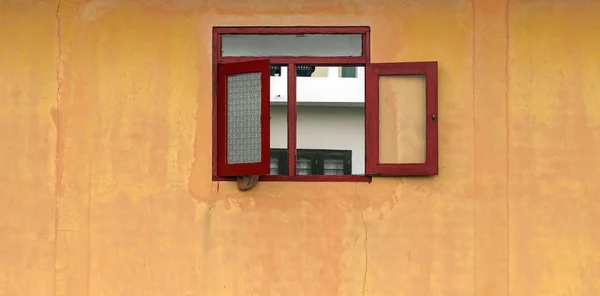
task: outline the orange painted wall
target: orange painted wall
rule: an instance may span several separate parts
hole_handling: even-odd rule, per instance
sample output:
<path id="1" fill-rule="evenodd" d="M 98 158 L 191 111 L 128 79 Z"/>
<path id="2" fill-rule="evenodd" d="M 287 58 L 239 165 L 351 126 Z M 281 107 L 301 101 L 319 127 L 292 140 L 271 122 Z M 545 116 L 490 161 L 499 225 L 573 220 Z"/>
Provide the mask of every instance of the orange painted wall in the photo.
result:
<path id="1" fill-rule="evenodd" d="M 600 11 L 599 1 L 474 0 L 277 1 L 273 0 L 135 1 L 99 0 L 58 1 L 5 1 L 0 1 L 0 184 L 0 295 L 458 295 L 600 295 L 600 189 L 596 183 L 600 176 Z M 433 178 L 374 179 L 373 183 L 261 183 L 251 192 L 239 193 L 231 182 L 211 182 L 211 27 L 220 25 L 371 25 L 372 62 L 438 60 L 440 64 L 440 175 Z"/>

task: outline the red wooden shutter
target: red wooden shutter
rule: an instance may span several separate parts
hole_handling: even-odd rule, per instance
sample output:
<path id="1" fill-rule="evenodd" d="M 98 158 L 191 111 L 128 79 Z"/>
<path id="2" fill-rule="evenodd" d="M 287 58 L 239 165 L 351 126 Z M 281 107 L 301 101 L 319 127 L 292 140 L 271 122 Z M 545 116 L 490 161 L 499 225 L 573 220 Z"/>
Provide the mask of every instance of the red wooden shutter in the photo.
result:
<path id="1" fill-rule="evenodd" d="M 217 114 L 218 121 L 217 126 L 217 171 L 219 176 L 269 175 L 270 121 L 270 60 L 255 60 L 253 61 L 230 63 L 218 65 Z"/>
<path id="2" fill-rule="evenodd" d="M 382 176 L 405 176 L 438 175 L 438 130 L 437 126 L 438 68 L 437 62 L 403 62 L 399 63 L 367 64 L 366 69 L 366 175 Z M 406 86 L 383 86 L 393 81 L 397 82 L 406 78 Z M 425 82 L 420 91 L 414 91 L 416 85 L 421 84 Z M 382 157 L 382 148 L 390 152 L 385 154 L 390 156 Z M 381 129 L 382 125 L 392 128 Z M 397 112 L 393 116 L 385 115 Z M 415 106 L 411 111 L 409 106 Z"/>

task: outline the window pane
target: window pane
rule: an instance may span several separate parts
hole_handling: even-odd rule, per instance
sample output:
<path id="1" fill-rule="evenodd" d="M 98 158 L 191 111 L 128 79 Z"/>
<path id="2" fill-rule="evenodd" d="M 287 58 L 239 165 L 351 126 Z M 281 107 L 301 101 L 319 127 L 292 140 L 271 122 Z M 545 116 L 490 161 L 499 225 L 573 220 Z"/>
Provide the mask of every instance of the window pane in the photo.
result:
<path id="1" fill-rule="evenodd" d="M 311 175 L 312 168 L 311 163 L 311 159 L 309 158 L 304 158 L 298 157 L 296 163 L 297 163 L 296 174 L 297 175 Z"/>
<path id="2" fill-rule="evenodd" d="M 356 67 L 352 66 L 343 66 L 345 67 L 341 67 L 341 77 L 349 78 L 353 78 L 356 77 Z"/>
<path id="3" fill-rule="evenodd" d="M 246 73 L 244 74 L 229 75 L 227 78 L 227 163 L 231 164 L 244 163 L 254 163 L 261 162 L 261 73 Z"/>
<path id="4" fill-rule="evenodd" d="M 282 66 L 275 65 L 271 65 L 270 68 L 270 76 L 274 76 L 276 77 L 281 76 L 281 70 Z"/>
<path id="5" fill-rule="evenodd" d="M 355 78 L 340 78 L 340 67 L 336 66 L 326 67 L 328 75 L 320 75 L 320 77 L 297 77 L 297 150 L 351 151 L 352 160 L 346 163 L 352 167 L 348 170 L 344 170 L 343 163 L 340 171 L 334 166 L 326 168 L 325 164 L 326 154 L 320 153 L 321 157 L 312 171 L 313 174 L 348 174 L 359 175 L 364 174 L 365 158 L 365 125 L 364 116 L 365 84 L 364 67 L 356 67 L 357 74 Z M 320 71 L 322 67 L 317 67 L 315 72 Z M 296 168 L 301 168 L 299 161 Z"/>
<path id="6" fill-rule="evenodd" d="M 342 159 L 325 159 L 324 162 L 324 175 L 343 175 L 344 173 L 344 160 Z"/>
<path id="7" fill-rule="evenodd" d="M 297 77 L 309 77 L 313 76 L 314 71 L 315 73 L 316 68 L 315 66 L 301 65 L 300 65 L 296 67 L 296 73 Z"/>
<path id="8" fill-rule="evenodd" d="M 276 158 L 271 157 L 270 160 L 270 175 L 278 175 L 279 171 L 279 160 Z"/>
<path id="9" fill-rule="evenodd" d="M 287 100 L 288 92 L 287 88 L 288 74 L 288 67 L 277 65 L 271 65 L 271 73 L 273 74 L 270 78 L 270 138 L 271 158 L 277 157 L 279 165 L 279 167 L 287 168 L 286 163 L 288 159 L 281 159 L 279 154 L 274 153 L 272 149 L 280 149 L 287 150 L 287 137 L 288 133 L 287 120 Z M 271 175 L 277 175 L 281 174 L 288 175 L 287 171 L 278 170 L 276 171 L 271 170 Z"/>
<path id="10" fill-rule="evenodd" d="M 362 34 L 328 34 L 276 35 L 258 34 L 250 35 L 232 34 L 222 35 L 222 56 L 297 56 L 362 56 Z"/>
<path id="11" fill-rule="evenodd" d="M 426 141 L 426 118 L 425 75 L 402 75 L 400 76 L 381 76 L 379 82 L 379 159 L 380 163 L 425 163 Z"/>

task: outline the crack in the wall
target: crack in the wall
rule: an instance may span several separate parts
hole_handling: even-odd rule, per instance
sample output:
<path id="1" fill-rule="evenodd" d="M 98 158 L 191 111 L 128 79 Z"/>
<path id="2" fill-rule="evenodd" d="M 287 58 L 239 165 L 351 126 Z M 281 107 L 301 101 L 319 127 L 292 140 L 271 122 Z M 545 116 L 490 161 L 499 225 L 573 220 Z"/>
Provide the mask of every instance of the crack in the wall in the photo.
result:
<path id="1" fill-rule="evenodd" d="M 59 108 L 61 89 L 61 83 L 60 79 L 62 60 L 62 38 L 61 33 L 60 10 L 62 1 L 58 0 L 55 13 L 55 16 L 57 24 L 57 47 L 58 53 L 56 65 L 56 80 L 57 86 L 55 102 L 54 114 L 56 130 L 55 173 L 55 211 L 54 215 L 55 221 L 55 234 L 53 280 L 53 295 L 56 295 L 57 291 L 58 242 L 59 228 L 59 215 L 61 188 L 62 184 L 60 151 L 59 120 Z"/>
<path id="2" fill-rule="evenodd" d="M 477 177 L 476 166 L 477 151 L 476 138 L 476 93 L 475 79 L 476 55 L 476 21 L 475 0 L 471 0 L 472 26 L 472 95 L 472 126 L 474 135 L 473 140 L 473 176 L 472 181 L 474 190 L 476 190 L 476 181 Z M 477 203 L 477 199 L 473 199 L 473 246 L 474 250 L 473 259 L 473 265 L 475 269 L 477 266 L 477 240 Z M 473 277 L 473 291 L 477 293 L 477 272 L 474 272 Z"/>
<path id="3" fill-rule="evenodd" d="M 355 183 L 354 193 L 357 201 L 359 211 L 363 224 L 365 235 L 364 242 L 364 246 L 365 266 L 363 276 L 362 295 L 364 296 L 365 295 L 367 279 L 368 267 L 368 251 L 367 247 L 368 235 L 368 230 L 364 216 L 364 215 L 361 204 L 360 199 L 357 193 L 357 187 L 358 183 Z"/>
<path id="4" fill-rule="evenodd" d="M 91 267 L 91 211 L 92 189 L 93 180 L 92 173 L 93 171 L 92 154 L 91 152 L 89 156 L 88 179 L 88 211 L 87 222 L 88 226 L 87 237 L 87 277 L 86 281 L 87 287 L 87 295 L 89 296 L 91 293 L 90 289 Z"/>
<path id="5" fill-rule="evenodd" d="M 509 180 L 510 174 L 510 133 L 509 110 L 510 106 L 509 102 L 510 80 L 509 70 L 510 48 L 510 29 L 509 24 L 510 0 L 506 0 L 505 15 L 505 26 L 506 30 L 505 32 L 506 38 L 505 65 L 505 115 L 506 147 L 506 165 L 505 172 L 506 170 L 505 191 L 506 213 L 506 245 L 507 243 L 506 252 L 507 276 L 507 295 L 510 295 L 510 241 L 509 231 L 510 229 L 510 202 L 509 204 L 510 192 Z"/>

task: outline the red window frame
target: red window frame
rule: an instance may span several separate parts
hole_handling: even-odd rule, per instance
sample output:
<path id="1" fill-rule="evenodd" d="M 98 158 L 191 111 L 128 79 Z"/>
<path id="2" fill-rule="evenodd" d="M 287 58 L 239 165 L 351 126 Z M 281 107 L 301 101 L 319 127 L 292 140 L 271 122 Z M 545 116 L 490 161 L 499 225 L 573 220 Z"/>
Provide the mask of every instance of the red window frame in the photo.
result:
<path id="1" fill-rule="evenodd" d="M 352 182 L 371 182 L 371 176 L 403 176 L 434 175 L 438 172 L 437 140 L 437 119 L 433 123 L 427 122 L 426 149 L 426 164 L 380 164 L 378 160 L 379 140 L 379 124 L 378 85 L 379 76 L 384 75 L 390 71 L 388 75 L 403 75 L 422 74 L 426 75 L 427 114 L 437 116 L 437 62 L 390 63 L 384 64 L 370 64 L 370 27 L 213 27 L 213 73 L 216 73 L 220 64 L 264 59 L 268 59 L 271 64 L 285 65 L 291 70 L 297 65 L 306 64 L 320 66 L 365 66 L 365 175 L 324 176 L 320 175 L 300 176 L 295 176 L 296 158 L 296 126 L 297 122 L 296 111 L 296 71 L 288 71 L 288 102 L 287 106 L 288 130 L 288 175 L 260 175 L 260 181 L 267 181 L 329 182 L 333 181 Z M 270 56 L 252 57 L 223 57 L 221 49 L 221 36 L 227 34 L 362 34 L 362 56 L 352 57 Z M 213 181 L 223 181 L 234 180 L 234 178 L 219 175 L 217 156 L 221 151 L 217 144 L 219 131 L 223 124 L 216 124 L 218 99 L 217 95 L 218 75 L 213 75 Z"/>
<path id="2" fill-rule="evenodd" d="M 425 176 L 438 174 L 438 120 L 437 106 L 438 90 L 438 62 L 402 62 L 400 63 L 389 63 L 369 64 L 366 68 L 366 96 L 365 101 L 366 113 L 365 117 L 366 133 L 365 149 L 367 158 L 365 168 L 365 174 L 379 176 Z M 379 77 L 384 76 L 401 76 L 404 75 L 424 75 L 426 82 L 426 140 L 425 163 L 418 163 L 387 164 L 379 162 Z"/>
<path id="3" fill-rule="evenodd" d="M 298 65 L 307 64 L 321 66 L 335 65 L 364 66 L 370 62 L 370 27 L 361 27 L 213 27 L 213 73 L 217 73 L 218 65 L 225 63 L 247 61 L 261 59 L 268 59 L 272 64 L 287 65 L 289 70 Z M 221 50 L 221 36 L 227 34 L 288 34 L 292 35 L 307 34 L 362 34 L 362 56 L 352 57 L 341 57 L 279 56 L 245 57 L 223 57 Z M 319 175 L 295 176 L 296 158 L 296 71 L 288 71 L 288 150 L 288 175 L 260 175 L 260 181 L 289 181 L 312 182 L 333 182 L 337 181 L 348 182 L 370 182 L 372 177 L 351 175 L 337 176 L 323 176 Z M 218 80 L 217 75 L 213 75 L 213 164 L 212 177 L 213 181 L 224 181 L 235 180 L 218 174 L 218 167 L 217 156 L 220 152 L 217 145 L 218 137 L 218 125 L 214 119 L 218 118 L 217 109 L 217 94 Z"/>
<path id="4" fill-rule="evenodd" d="M 217 159 L 217 166 L 218 175 L 223 176 L 238 176 L 265 175 L 269 174 L 270 122 L 270 61 L 266 59 L 251 61 L 219 64 L 217 72 L 218 80 L 217 105 L 217 118 L 218 122 L 217 141 L 218 150 Z M 227 133 L 228 129 L 227 124 L 227 76 L 234 74 L 253 73 L 261 73 L 261 154 L 261 162 L 255 163 L 249 163 L 231 164 L 227 163 Z"/>

